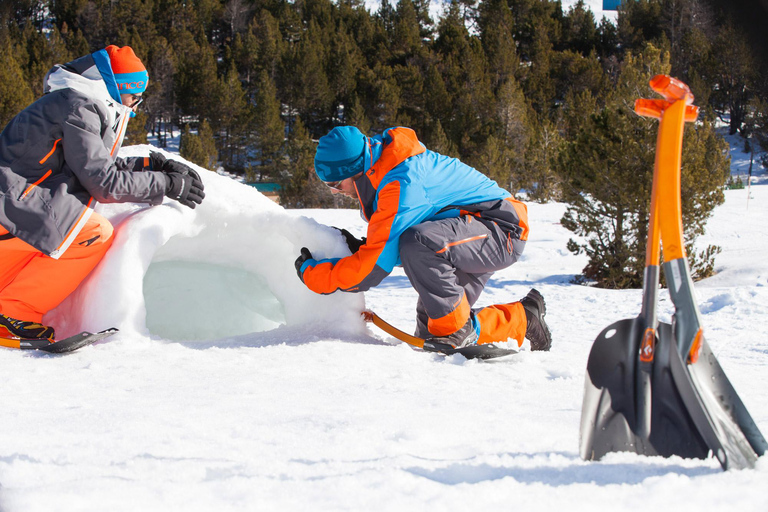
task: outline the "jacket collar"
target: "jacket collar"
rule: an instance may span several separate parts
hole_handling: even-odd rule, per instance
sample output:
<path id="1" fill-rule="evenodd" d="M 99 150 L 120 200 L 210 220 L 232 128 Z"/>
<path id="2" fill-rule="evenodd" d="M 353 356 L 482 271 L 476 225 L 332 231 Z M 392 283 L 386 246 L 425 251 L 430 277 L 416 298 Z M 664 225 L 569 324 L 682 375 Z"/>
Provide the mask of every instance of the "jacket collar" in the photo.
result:
<path id="1" fill-rule="evenodd" d="M 423 153 L 427 150 L 419 141 L 414 130 L 402 127 L 387 129 L 381 137 L 369 138 L 366 148 L 366 175 L 376 189 L 386 174 L 410 157 Z"/>

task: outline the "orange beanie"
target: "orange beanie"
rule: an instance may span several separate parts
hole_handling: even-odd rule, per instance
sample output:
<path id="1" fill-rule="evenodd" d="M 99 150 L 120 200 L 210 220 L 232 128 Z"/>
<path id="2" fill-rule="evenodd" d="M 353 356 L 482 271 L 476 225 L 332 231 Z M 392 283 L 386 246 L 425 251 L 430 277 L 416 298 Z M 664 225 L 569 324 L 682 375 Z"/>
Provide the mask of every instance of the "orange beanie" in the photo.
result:
<path id="1" fill-rule="evenodd" d="M 117 83 L 119 92 L 123 94 L 129 93 L 140 94 L 145 91 L 148 83 L 148 74 L 145 67 L 139 58 L 135 54 L 132 48 L 128 46 L 120 47 L 113 45 L 109 45 L 105 49 L 109 56 L 111 67 Z"/>

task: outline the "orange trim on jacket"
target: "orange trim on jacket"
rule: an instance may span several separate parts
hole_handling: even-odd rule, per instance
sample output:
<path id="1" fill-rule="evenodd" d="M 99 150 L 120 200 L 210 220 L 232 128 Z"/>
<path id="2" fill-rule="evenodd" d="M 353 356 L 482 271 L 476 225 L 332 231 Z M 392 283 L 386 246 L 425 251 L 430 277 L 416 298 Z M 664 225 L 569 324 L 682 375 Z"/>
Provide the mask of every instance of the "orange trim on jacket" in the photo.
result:
<path id="1" fill-rule="evenodd" d="M 20 199 L 23 199 L 36 187 L 52 174 L 52 169 L 49 169 L 42 177 L 32 184 L 27 187 L 27 188 L 21 196 Z"/>
<path id="2" fill-rule="evenodd" d="M 53 147 L 48 154 L 45 155 L 39 162 L 41 165 L 45 163 L 50 156 L 55 152 L 57 145 L 61 140 L 61 138 L 54 140 L 54 144 Z"/>
<path id="3" fill-rule="evenodd" d="M 487 233 L 482 235 L 480 235 L 453 242 L 448 244 L 444 247 L 436 252 L 436 254 L 441 254 L 445 252 L 452 247 L 473 241 L 484 239 L 488 237 Z"/>
<path id="4" fill-rule="evenodd" d="M 366 243 L 354 254 L 334 262 L 330 260 L 322 260 L 317 263 L 306 268 L 303 276 L 304 282 L 309 289 L 317 293 L 327 294 L 332 293 L 338 289 L 351 291 L 356 287 L 373 271 L 378 258 L 389 239 L 392 224 L 397 214 L 400 198 L 400 182 L 393 182 L 386 185 L 379 193 L 378 207 L 371 219 L 368 230 Z"/>
<path id="5" fill-rule="evenodd" d="M 392 138 L 392 143 L 388 144 L 379 158 L 366 173 L 374 187 L 378 189 L 381 182 L 388 172 L 410 157 L 420 154 L 426 151 L 425 147 L 421 145 L 414 130 L 402 127 L 389 129 L 388 133 Z"/>
<path id="6" fill-rule="evenodd" d="M 125 114 L 122 121 L 116 134 L 116 139 L 114 143 L 110 152 L 110 155 L 113 156 L 121 142 L 124 135 L 125 130 L 127 126 L 127 122 L 130 116 Z"/>
<path id="7" fill-rule="evenodd" d="M 367 234 L 367 242 L 354 255 L 335 261 L 323 260 L 306 268 L 303 276 L 306 286 L 317 293 L 332 293 L 337 290 L 359 291 L 359 285 L 374 272 L 378 260 L 390 239 L 391 230 L 400 207 L 401 199 L 401 183 L 393 180 L 377 192 L 377 207 L 370 219 Z M 393 141 L 386 145 L 381 155 L 366 174 L 374 187 L 378 189 L 387 173 L 410 157 L 426 152 L 412 129 L 400 127 L 389 130 Z"/>
<path id="8" fill-rule="evenodd" d="M 520 241 L 527 241 L 529 233 L 529 226 L 528 219 L 527 206 L 523 203 L 517 200 L 512 197 L 505 199 L 510 202 L 513 206 L 519 218 L 519 225 L 522 229 L 522 233 L 520 235 Z"/>

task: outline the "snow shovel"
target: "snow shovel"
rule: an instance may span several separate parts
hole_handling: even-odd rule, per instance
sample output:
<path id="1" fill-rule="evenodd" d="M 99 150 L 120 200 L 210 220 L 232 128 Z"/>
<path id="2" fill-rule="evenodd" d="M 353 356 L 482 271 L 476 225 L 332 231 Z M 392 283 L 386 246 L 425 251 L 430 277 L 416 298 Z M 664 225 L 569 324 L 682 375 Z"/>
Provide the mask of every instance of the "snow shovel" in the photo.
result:
<path id="1" fill-rule="evenodd" d="M 447 355 L 460 354 L 469 359 L 491 359 L 518 353 L 515 349 L 502 348 L 493 344 L 472 345 L 460 348 L 455 348 L 450 345 L 430 342 L 423 339 L 406 333 L 390 324 L 382 319 L 375 313 L 369 310 L 366 310 L 361 313 L 365 321 L 373 324 L 397 339 L 426 352 L 437 352 Z"/>
<path id="2" fill-rule="evenodd" d="M 665 99 L 638 99 L 634 110 L 641 115 L 660 119 L 655 160 L 641 311 L 638 317 L 619 321 L 604 329 L 594 343 L 588 360 L 580 430 L 580 455 L 587 460 L 597 460 L 612 451 L 629 451 L 644 455 L 677 456 L 688 458 L 704 458 L 713 453 L 724 469 L 753 467 L 758 457 L 764 454 L 768 445 L 705 340 L 684 247 L 680 193 L 680 170 L 684 124 L 695 121 L 698 114 L 689 87 L 679 80 L 659 74 L 651 80 L 650 86 Z M 658 322 L 657 315 L 660 252 L 663 245 L 664 270 L 675 311 L 670 324 Z"/>

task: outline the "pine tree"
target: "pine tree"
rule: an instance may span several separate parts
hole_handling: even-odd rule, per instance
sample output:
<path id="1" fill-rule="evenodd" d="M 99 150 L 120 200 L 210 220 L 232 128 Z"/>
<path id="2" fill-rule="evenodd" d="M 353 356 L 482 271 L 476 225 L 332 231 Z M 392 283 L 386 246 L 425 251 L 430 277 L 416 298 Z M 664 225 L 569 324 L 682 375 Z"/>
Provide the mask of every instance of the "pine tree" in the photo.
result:
<path id="1" fill-rule="evenodd" d="M 245 166 L 244 148 L 249 145 L 247 128 L 250 124 L 253 113 L 252 107 L 247 103 L 245 93 L 233 61 L 225 75 L 218 80 L 217 87 L 212 90 L 217 92 L 215 100 L 216 107 L 210 114 L 211 125 L 215 133 L 219 135 L 219 144 L 220 154 L 224 155 L 225 165 L 234 170 L 242 170 Z"/>
<path id="2" fill-rule="evenodd" d="M 341 24 L 331 45 L 328 67 L 328 73 L 331 89 L 337 106 L 342 105 L 345 109 L 356 94 L 358 73 L 365 64 L 364 58 L 351 35 L 345 29 Z"/>
<path id="3" fill-rule="evenodd" d="M 346 107 L 345 108 L 344 124 L 357 127 L 362 133 L 369 133 L 371 127 L 371 123 L 367 116 L 364 108 L 358 97 L 354 96 L 352 104 Z"/>
<path id="4" fill-rule="evenodd" d="M 514 165 L 515 152 L 492 134 L 486 139 L 483 149 L 475 159 L 470 163 L 481 172 L 497 182 L 503 188 L 508 189 L 511 185 L 511 171 Z"/>
<path id="5" fill-rule="evenodd" d="M 173 54 L 176 59 L 174 65 L 176 72 L 174 76 L 174 95 L 178 109 L 183 116 L 197 116 L 200 120 L 205 119 L 213 120 L 218 117 L 219 105 L 218 93 L 219 89 L 219 83 L 216 60 L 213 48 L 206 43 L 198 44 L 191 32 L 183 30 L 176 34 L 173 44 Z"/>
<path id="6" fill-rule="evenodd" d="M 724 202 L 723 188 L 730 174 L 730 160 L 728 143 L 716 133 L 714 120 L 703 119 L 694 124 L 688 124 L 685 131 L 681 172 L 681 186 L 683 225 L 689 262 L 694 280 L 708 277 L 714 273 L 714 256 L 720 252 L 719 246 L 710 245 L 698 252 L 694 248 L 696 239 L 705 233 L 706 223 L 715 208 Z"/>
<path id="7" fill-rule="evenodd" d="M 653 75 L 669 70 L 668 55 L 665 59 L 656 48 L 648 47 L 645 53 L 636 57 L 630 54 L 626 58 L 617 84 L 604 107 L 590 114 L 587 109 L 594 104 L 589 93 L 577 95 L 570 107 L 570 115 L 588 114 L 586 118 L 567 122 L 578 131 L 565 145 L 559 161 L 560 173 L 565 179 L 564 196 L 569 205 L 561 222 L 567 228 L 584 239 L 581 243 L 571 240 L 568 248 L 575 253 L 584 252 L 590 260 L 583 271 L 586 278 L 595 281 L 599 286 L 611 288 L 639 287 L 641 283 L 644 263 L 645 236 L 648 214 L 655 142 L 655 122 L 638 116 L 631 110 L 636 97 L 652 97 L 648 82 Z M 587 108 L 581 107 L 580 102 L 587 103 Z"/>
<path id="8" fill-rule="evenodd" d="M 47 72 L 57 63 L 65 63 L 72 60 L 64 40 L 55 26 L 47 37 L 36 29 L 33 24 L 26 24 L 24 30 L 21 35 L 24 47 L 23 54 L 27 61 L 22 64 L 25 71 L 26 79 L 31 86 L 35 97 L 43 96 L 43 80 Z"/>
<path id="9" fill-rule="evenodd" d="M 284 42 L 280 30 L 278 21 L 269 11 L 262 9 L 253 19 L 249 27 L 249 40 L 246 45 L 249 50 L 249 58 L 255 59 L 253 68 L 256 77 L 262 69 L 267 72 L 273 81 L 277 81 L 277 71 L 281 56 L 284 50 Z"/>
<path id="10" fill-rule="evenodd" d="M 261 163 L 259 171 L 260 179 L 262 173 L 271 174 L 275 172 L 280 149 L 284 142 L 285 136 L 285 125 L 280 114 L 280 104 L 276 97 L 277 91 L 267 72 L 263 70 L 259 78 L 259 87 L 254 98 L 254 127 L 256 135 L 256 148 L 260 151 Z"/>
<path id="11" fill-rule="evenodd" d="M 421 30 L 415 6 L 411 0 L 400 0 L 395 11 L 393 18 L 393 26 L 390 49 L 396 62 L 400 64 L 405 64 L 408 59 L 420 53 L 422 45 L 421 40 Z"/>
<path id="12" fill-rule="evenodd" d="M 655 148 L 658 121 L 638 117 L 633 111 L 634 98 L 655 96 L 647 84 L 653 75 L 670 72 L 669 56 L 649 44 L 641 55 L 627 55 L 617 82 L 602 108 L 598 107 L 588 92 L 577 95 L 572 101 L 568 115 L 582 118 L 569 120 L 566 124 L 575 135 L 564 146 L 558 165 L 565 180 L 564 195 L 570 204 L 562 220 L 563 225 L 585 239 L 581 243 L 571 240 L 568 248 L 576 253 L 585 252 L 590 259 L 583 271 L 585 277 L 596 281 L 599 286 L 615 288 L 638 287 L 642 282 Z M 684 139 L 682 169 L 682 204 L 686 241 L 696 274 L 711 268 L 716 249 L 710 247 L 698 255 L 693 255 L 692 247 L 715 206 L 722 202 L 722 190 L 729 168 L 724 142 L 715 133 L 711 123 L 705 121 L 694 127 L 688 125 Z"/>
<path id="13" fill-rule="evenodd" d="M 740 130 L 746 114 L 747 106 L 754 95 L 755 72 L 756 64 L 746 37 L 742 32 L 729 22 L 720 31 L 713 44 L 710 65 L 710 83 L 717 83 L 717 88 L 712 92 L 711 99 L 717 112 L 723 114 L 727 113 L 730 117 L 729 133 L 733 135 Z"/>
<path id="14" fill-rule="evenodd" d="M 592 11 L 587 8 L 583 0 L 578 0 L 576 4 L 572 6 L 563 21 L 563 39 L 562 44 L 565 48 L 582 54 L 586 56 L 599 47 L 599 35 L 596 23 Z"/>
<path id="15" fill-rule="evenodd" d="M 560 130 L 557 125 L 546 118 L 540 118 L 533 124 L 525 155 L 525 167 L 521 173 L 513 177 L 526 191 L 529 199 L 542 202 L 553 200 L 562 200 L 562 177 L 557 173 L 556 164 L 557 156 L 560 152 L 564 141 Z"/>
<path id="16" fill-rule="evenodd" d="M 320 28 L 311 20 L 307 31 L 301 35 L 301 40 L 287 48 L 283 55 L 280 74 L 281 79 L 278 83 L 284 96 L 284 102 L 291 108 L 298 112 L 308 129 L 315 134 L 325 131 L 331 111 L 333 96 L 325 69 L 325 48 L 321 43 Z"/>
<path id="17" fill-rule="evenodd" d="M 0 126 L 5 127 L 7 123 L 21 111 L 34 101 L 34 95 L 31 89 L 23 77 L 23 71 L 21 67 L 14 57 L 14 52 L 9 40 L 0 37 L 0 60 L 3 64 L 0 68 Z"/>
<path id="18" fill-rule="evenodd" d="M 622 2 L 618 9 L 617 21 L 618 37 L 623 47 L 632 50 L 638 50 L 647 42 L 653 42 L 658 45 L 663 32 L 662 27 L 662 4 L 660 0 L 635 0 L 630 2 Z"/>
<path id="19" fill-rule="evenodd" d="M 502 85 L 513 79 L 519 71 L 520 64 L 512 34 L 514 21 L 506 0 L 486 0 L 480 4 L 478 22 L 483 49 L 488 58 L 489 64 L 489 72 L 493 88 L 497 91 Z"/>
<path id="20" fill-rule="evenodd" d="M 218 154 L 210 125 L 205 120 L 199 126 L 197 134 L 192 133 L 190 126 L 186 125 L 182 133 L 180 143 L 180 155 L 184 158 L 206 169 L 212 170 L 215 166 L 218 159 Z"/>
<path id="21" fill-rule="evenodd" d="M 147 127 L 149 123 L 149 117 L 143 109 L 140 109 L 136 114 L 134 118 L 130 119 L 126 131 L 126 133 L 123 145 L 128 145 L 147 144 Z"/>
<path id="22" fill-rule="evenodd" d="M 449 139 L 457 145 L 463 158 L 470 159 L 481 147 L 491 130 L 493 119 L 494 100 L 488 68 L 488 64 L 479 39 L 471 37 L 465 25 L 458 4 L 452 4 L 447 14 L 441 21 L 438 27 L 438 35 L 435 45 L 435 51 L 441 62 L 440 69 L 450 101 L 450 115 L 439 118 Z"/>
<path id="23" fill-rule="evenodd" d="M 459 153 L 457 147 L 447 136 L 439 119 L 431 122 L 427 125 L 424 135 L 420 137 L 427 147 L 433 151 L 450 157 L 459 158 Z"/>
<path id="24" fill-rule="evenodd" d="M 165 38 L 159 37 L 153 40 L 149 50 L 149 57 L 146 65 L 149 76 L 148 88 L 145 94 L 144 107 L 148 115 L 149 130 L 157 137 L 161 147 L 166 147 L 167 142 L 168 128 L 175 112 L 174 75 L 175 68 L 172 49 Z"/>
<path id="25" fill-rule="evenodd" d="M 314 170 L 314 160 L 315 146 L 299 117 L 292 123 L 292 127 L 286 142 L 286 148 L 283 159 L 280 164 L 280 204 L 287 208 L 333 207 L 334 203 L 331 191 L 319 179 Z"/>

